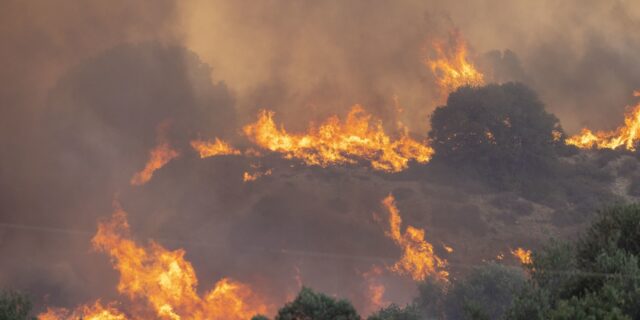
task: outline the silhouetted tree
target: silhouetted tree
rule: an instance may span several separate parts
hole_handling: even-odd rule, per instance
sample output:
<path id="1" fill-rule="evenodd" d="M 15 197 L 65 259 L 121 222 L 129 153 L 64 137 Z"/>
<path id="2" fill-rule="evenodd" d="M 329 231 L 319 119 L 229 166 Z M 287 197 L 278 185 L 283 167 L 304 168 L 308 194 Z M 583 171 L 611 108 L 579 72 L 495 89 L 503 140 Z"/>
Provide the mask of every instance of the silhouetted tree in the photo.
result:
<path id="1" fill-rule="evenodd" d="M 321 293 L 317 293 L 309 288 L 304 287 L 299 293 L 295 300 L 286 304 L 284 307 L 279 310 L 275 318 L 277 320 L 306 320 L 310 319 L 317 320 L 359 320 L 360 318 L 355 309 L 348 300 L 338 300 Z"/>
<path id="2" fill-rule="evenodd" d="M 555 147 L 560 144 L 562 129 L 556 116 L 545 111 L 544 106 L 535 93 L 524 85 L 517 83 L 507 83 L 501 85 L 493 84 L 482 87 L 463 87 L 450 94 L 446 105 L 438 107 L 432 115 L 430 137 L 436 153 L 435 158 L 450 164 L 474 169 L 484 176 L 493 179 L 495 183 L 504 184 L 504 179 L 520 176 L 532 171 L 537 172 L 544 168 L 548 160 L 556 155 Z"/>
<path id="3" fill-rule="evenodd" d="M 421 314 L 419 310 L 416 306 L 412 304 L 408 305 L 403 308 L 395 304 L 391 304 L 375 313 L 367 318 L 367 320 L 422 320 Z"/>
<path id="4" fill-rule="evenodd" d="M 0 320 L 30 320 L 35 318 L 30 315 L 32 306 L 31 301 L 27 295 L 15 291 L 8 290 L 0 292 Z"/>
<path id="5" fill-rule="evenodd" d="M 477 320 L 486 319 L 498 319 L 502 317 L 512 304 L 513 297 L 521 291 L 526 282 L 523 271 L 510 267 L 494 263 L 489 264 L 476 268 L 468 275 L 463 278 L 453 280 L 451 287 L 447 295 L 446 300 L 445 307 L 447 318 L 451 320 L 473 319 Z"/>

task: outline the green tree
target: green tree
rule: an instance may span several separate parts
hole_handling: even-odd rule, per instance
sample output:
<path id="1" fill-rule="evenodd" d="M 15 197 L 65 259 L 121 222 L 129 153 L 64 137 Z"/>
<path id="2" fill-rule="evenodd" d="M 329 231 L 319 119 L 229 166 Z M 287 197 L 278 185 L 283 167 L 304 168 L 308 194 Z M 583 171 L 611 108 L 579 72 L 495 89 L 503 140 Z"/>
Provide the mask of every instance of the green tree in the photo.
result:
<path id="1" fill-rule="evenodd" d="M 420 311 L 424 317 L 436 319 L 440 319 L 444 317 L 444 305 L 447 295 L 448 283 L 430 278 L 428 278 L 418 285 L 418 295 L 414 300 L 414 304 Z"/>
<path id="2" fill-rule="evenodd" d="M 581 239 L 574 245 L 551 245 L 533 256 L 533 262 L 530 267 L 531 279 L 527 287 L 516 300 L 510 312 L 510 319 L 640 319 L 640 267 L 639 262 L 640 244 L 640 205 L 619 205 L 603 211 Z"/>
<path id="3" fill-rule="evenodd" d="M 31 316 L 31 310 L 32 306 L 31 301 L 27 295 L 20 293 L 16 291 L 8 290 L 0 292 L 0 320 L 30 320 L 36 318 Z"/>
<path id="4" fill-rule="evenodd" d="M 514 296 L 522 290 L 526 282 L 523 271 L 514 268 L 494 263 L 489 264 L 476 268 L 467 276 L 459 280 L 454 280 L 448 293 L 446 298 L 445 307 L 447 319 L 457 320 L 458 319 L 498 319 L 502 318 L 507 310 L 511 307 Z"/>
<path id="5" fill-rule="evenodd" d="M 321 293 L 317 293 L 309 288 L 303 287 L 294 301 L 288 303 L 282 308 L 278 312 L 275 318 L 277 320 L 359 320 L 360 318 L 355 309 L 348 300 L 338 300 Z"/>
<path id="6" fill-rule="evenodd" d="M 391 304 L 385 308 L 383 308 L 374 314 L 368 317 L 367 320 L 421 320 L 422 318 L 421 313 L 417 307 L 412 304 L 408 305 L 403 308 L 395 304 Z"/>
<path id="7" fill-rule="evenodd" d="M 557 118 L 552 114 L 546 112 L 542 103 L 534 92 L 521 83 L 507 83 L 502 85 L 493 84 L 482 87 L 463 87 L 450 94 L 446 105 L 436 108 L 431 117 L 431 129 L 429 136 L 436 152 L 434 160 L 440 160 L 458 167 L 471 168 L 486 177 L 492 177 L 494 183 L 502 184 L 509 183 L 505 179 L 532 171 L 541 171 L 556 154 L 556 146 L 560 145 L 559 138 L 564 134 Z"/>

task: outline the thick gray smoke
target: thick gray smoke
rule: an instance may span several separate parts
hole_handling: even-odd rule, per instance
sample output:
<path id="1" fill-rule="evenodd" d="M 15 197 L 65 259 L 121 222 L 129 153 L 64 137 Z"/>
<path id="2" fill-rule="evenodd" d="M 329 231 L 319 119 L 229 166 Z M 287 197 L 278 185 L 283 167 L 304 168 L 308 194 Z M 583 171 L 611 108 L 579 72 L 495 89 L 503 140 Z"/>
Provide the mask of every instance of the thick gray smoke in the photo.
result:
<path id="1" fill-rule="evenodd" d="M 390 265 L 400 252 L 386 236 L 380 199 L 393 192 L 406 223 L 425 229 L 437 252 L 462 268 L 508 250 L 508 246 L 533 245 L 549 232 L 521 225 L 511 212 L 526 212 L 525 224 L 549 224 L 554 205 L 533 203 L 509 192 L 490 193 L 479 183 L 438 168 L 413 167 L 398 175 L 380 174 L 361 167 L 311 168 L 272 155 L 259 159 L 232 156 L 200 160 L 188 145 L 190 139 L 222 137 L 241 145 L 240 130 L 262 107 L 277 111 L 276 119 L 292 131 L 305 129 L 310 121 L 318 122 L 332 114 L 342 115 L 357 102 L 392 126 L 400 119 L 418 136 L 427 136 L 430 112 L 441 103 L 434 77 L 423 64 L 432 40 L 458 27 L 471 46 L 471 57 L 491 82 L 521 81 L 533 88 L 569 133 L 584 125 L 608 129 L 619 123 L 633 91 L 640 83 L 640 69 L 635 62 L 640 36 L 632 32 L 640 22 L 640 5 L 621 1 L 544 1 L 521 3 L 498 0 L 485 0 L 463 5 L 442 1 L 334 1 L 320 2 L 274 1 L 248 2 L 210 1 L 131 3 L 127 1 L 33 3 L 5 0 L 0 11 L 0 107 L 0 287 L 13 287 L 31 292 L 39 309 L 46 305 L 70 306 L 99 298 L 114 299 L 117 277 L 106 256 L 91 251 L 89 242 L 99 218 L 110 215 L 114 198 L 128 211 L 136 239 L 154 238 L 169 248 L 185 248 L 199 276 L 202 290 L 224 275 L 248 282 L 280 304 L 298 289 L 296 277 L 319 290 L 353 299 L 361 309 L 368 305 L 362 275 L 373 265 Z M 157 172 L 147 186 L 130 187 L 131 175 L 142 168 L 155 142 L 158 124 L 168 121 L 167 138 L 181 156 Z M 389 276 L 387 300 L 406 303 L 413 293 L 413 283 L 403 278 Z M 275 172 L 253 183 L 242 183 L 242 173 L 254 164 Z M 552 223 L 547 229 L 574 232 Z M 455 248 L 450 256 L 442 249 L 445 244 Z M 397 114 L 398 103 L 405 112 Z"/>

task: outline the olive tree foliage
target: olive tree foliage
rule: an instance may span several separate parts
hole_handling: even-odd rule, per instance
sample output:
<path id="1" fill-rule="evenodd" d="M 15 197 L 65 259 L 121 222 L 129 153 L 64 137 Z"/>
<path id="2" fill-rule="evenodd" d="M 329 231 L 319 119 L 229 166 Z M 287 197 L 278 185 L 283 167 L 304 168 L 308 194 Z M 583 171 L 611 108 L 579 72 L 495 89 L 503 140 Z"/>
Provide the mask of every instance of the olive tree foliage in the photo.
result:
<path id="1" fill-rule="evenodd" d="M 28 296 L 19 292 L 10 290 L 0 291 L 0 320 L 26 320 L 37 319 L 31 315 L 32 306 L 31 301 Z"/>
<path id="2" fill-rule="evenodd" d="M 421 313 L 418 307 L 414 304 L 410 304 L 404 307 L 400 307 L 399 305 L 395 304 L 391 304 L 375 313 L 367 318 L 367 320 L 422 320 L 423 318 Z"/>
<path id="3" fill-rule="evenodd" d="M 524 272 L 520 268 L 492 263 L 488 263 L 475 268 L 468 274 L 459 278 L 452 278 L 450 282 L 445 282 L 429 280 L 419 285 L 419 294 L 412 305 L 421 313 L 421 319 L 473 320 L 490 319 L 501 319 L 507 310 L 511 308 L 514 297 L 525 287 L 526 281 Z"/>
<path id="4" fill-rule="evenodd" d="M 346 300 L 338 300 L 321 293 L 318 293 L 309 288 L 303 287 L 296 298 L 291 302 L 287 303 L 284 307 L 279 310 L 275 318 L 277 320 L 359 320 L 360 317 L 350 302 Z"/>
<path id="5" fill-rule="evenodd" d="M 459 167 L 473 169 L 485 177 L 493 177 L 495 183 L 508 183 L 503 180 L 509 177 L 517 177 L 532 171 L 541 171 L 556 154 L 556 147 L 561 144 L 563 133 L 558 120 L 553 114 L 546 112 L 544 106 L 534 91 L 520 83 L 506 83 L 504 84 L 492 84 L 481 87 L 462 87 L 449 95 L 446 105 L 436 108 L 431 117 L 431 129 L 429 136 L 436 153 L 434 159 Z"/>
<path id="6" fill-rule="evenodd" d="M 582 237 L 574 244 L 555 243 L 534 254 L 530 269 L 531 279 L 525 290 L 521 292 L 509 313 L 509 319 L 640 319 L 640 313 L 640 230 L 640 205 L 619 205 L 603 211 Z"/>

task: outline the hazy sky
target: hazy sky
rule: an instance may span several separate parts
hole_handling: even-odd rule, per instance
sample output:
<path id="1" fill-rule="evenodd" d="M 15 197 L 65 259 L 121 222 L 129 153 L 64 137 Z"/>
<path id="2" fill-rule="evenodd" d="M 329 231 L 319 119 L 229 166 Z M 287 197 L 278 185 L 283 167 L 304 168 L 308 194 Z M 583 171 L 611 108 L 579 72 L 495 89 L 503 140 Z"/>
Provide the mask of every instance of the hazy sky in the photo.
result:
<path id="1" fill-rule="evenodd" d="M 387 181 L 372 173 L 308 171 L 259 187 L 244 186 L 238 178 L 250 160 L 200 160 L 186 152 L 144 188 L 131 188 L 128 183 L 132 173 L 141 168 L 154 144 L 157 124 L 171 118 L 171 142 L 184 151 L 194 136 L 237 138 L 241 125 L 253 120 L 258 109 L 275 109 L 277 120 L 293 131 L 305 129 L 310 121 L 318 122 L 332 114 L 344 115 L 353 104 L 360 104 L 390 125 L 402 119 L 417 136 L 427 136 L 430 112 L 441 103 L 434 78 L 423 62 L 432 41 L 457 28 L 469 43 L 470 58 L 491 81 L 523 81 L 539 94 L 547 109 L 557 115 L 566 131 L 573 134 L 585 125 L 595 129 L 612 129 L 620 123 L 626 106 L 634 102 L 632 92 L 640 87 L 640 32 L 640 2 L 617 0 L 514 1 L 500 0 L 456 1 L 394 1 L 368 0 L 346 1 L 207 1 L 36 1 L 4 0 L 0 9 L 0 222 L 44 226 L 50 231 L 34 232 L 0 228 L 0 254 L 13 258 L 0 260 L 0 284 L 33 290 L 41 301 L 49 293 L 52 303 L 71 304 L 115 293 L 115 280 L 106 257 L 89 253 L 89 240 L 98 218 L 109 214 L 114 197 L 121 199 L 142 239 L 152 236 L 189 242 L 224 243 L 216 248 L 193 246 L 187 249 L 197 269 L 214 270 L 202 276 L 207 284 L 227 273 L 259 283 L 289 283 L 274 295 L 284 297 L 295 285 L 292 275 L 295 266 L 305 266 L 310 279 L 321 279 L 323 274 L 337 275 L 329 281 L 316 281 L 328 291 L 351 294 L 359 282 L 351 277 L 359 262 L 340 264 L 311 262 L 262 253 L 257 255 L 236 252 L 259 243 L 278 248 L 299 245 L 301 250 L 336 251 L 349 255 L 393 256 L 394 248 L 371 217 L 383 196 L 394 190 L 404 211 L 419 224 L 421 211 L 437 213 L 443 207 L 469 213 L 468 207 L 413 182 Z M 402 205 L 402 194 L 427 194 L 439 200 L 434 205 L 418 200 L 411 206 Z M 441 232 L 442 241 L 456 240 Z M 405 110 L 397 115 L 396 103 Z M 313 224 L 313 233 L 304 228 Z"/>

